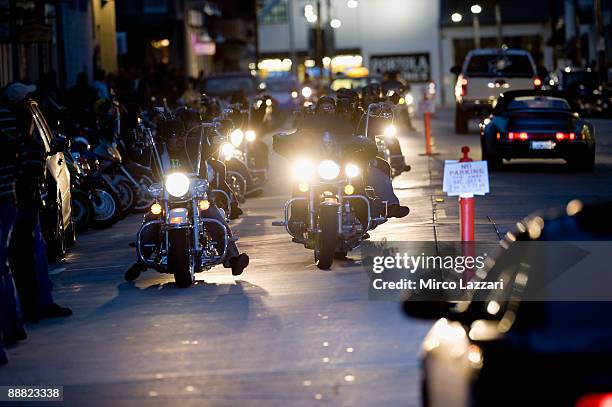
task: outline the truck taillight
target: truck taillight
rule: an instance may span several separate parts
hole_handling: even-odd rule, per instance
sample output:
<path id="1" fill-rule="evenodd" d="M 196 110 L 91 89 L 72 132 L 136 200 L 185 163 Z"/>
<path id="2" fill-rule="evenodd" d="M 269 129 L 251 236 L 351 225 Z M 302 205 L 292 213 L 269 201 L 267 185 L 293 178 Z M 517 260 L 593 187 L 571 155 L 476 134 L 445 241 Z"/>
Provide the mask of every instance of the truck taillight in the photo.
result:
<path id="1" fill-rule="evenodd" d="M 541 89 L 542 85 L 542 79 L 538 77 L 534 77 L 533 80 L 533 82 L 534 88 L 538 90 Z"/>

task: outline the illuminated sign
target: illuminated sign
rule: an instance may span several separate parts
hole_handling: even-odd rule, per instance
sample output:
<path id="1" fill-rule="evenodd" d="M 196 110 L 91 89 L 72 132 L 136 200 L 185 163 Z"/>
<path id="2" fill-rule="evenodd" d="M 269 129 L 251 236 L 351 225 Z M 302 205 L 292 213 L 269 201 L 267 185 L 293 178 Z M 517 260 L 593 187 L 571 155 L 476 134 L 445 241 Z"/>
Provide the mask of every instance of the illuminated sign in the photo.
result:
<path id="1" fill-rule="evenodd" d="M 431 78 L 431 74 L 430 53 L 415 53 L 413 54 L 391 55 L 374 55 L 370 56 L 370 72 L 384 74 L 391 72 L 398 72 L 401 79 L 410 82 L 428 82 Z"/>

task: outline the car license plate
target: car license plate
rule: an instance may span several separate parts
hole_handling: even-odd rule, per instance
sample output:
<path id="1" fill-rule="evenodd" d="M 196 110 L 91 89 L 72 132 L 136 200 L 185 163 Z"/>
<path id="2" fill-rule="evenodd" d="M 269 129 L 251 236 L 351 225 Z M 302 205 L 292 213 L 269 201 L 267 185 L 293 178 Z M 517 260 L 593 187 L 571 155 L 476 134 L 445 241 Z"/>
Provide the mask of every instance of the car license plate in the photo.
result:
<path id="1" fill-rule="evenodd" d="M 554 149 L 556 144 L 552 141 L 548 140 L 549 141 L 531 141 L 530 145 L 530 149 L 535 150 L 550 150 Z"/>

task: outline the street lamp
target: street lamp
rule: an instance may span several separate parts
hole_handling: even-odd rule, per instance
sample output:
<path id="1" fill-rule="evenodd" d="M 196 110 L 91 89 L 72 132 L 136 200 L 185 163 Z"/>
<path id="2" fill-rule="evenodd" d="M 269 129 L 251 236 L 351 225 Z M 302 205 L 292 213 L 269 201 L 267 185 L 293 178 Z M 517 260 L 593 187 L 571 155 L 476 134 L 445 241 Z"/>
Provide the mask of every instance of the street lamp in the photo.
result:
<path id="1" fill-rule="evenodd" d="M 452 22 L 457 23 L 461 22 L 463 18 L 463 16 L 459 13 L 456 12 L 452 14 L 451 17 Z"/>
<path id="2" fill-rule="evenodd" d="M 357 8 L 359 4 L 357 0 L 348 0 L 347 3 L 347 7 L 352 9 Z"/>
<path id="3" fill-rule="evenodd" d="M 330 21 L 330 26 L 335 29 L 337 29 L 341 27 L 342 23 L 340 19 L 335 18 Z"/>
<path id="4" fill-rule="evenodd" d="M 482 11 L 482 7 L 480 5 L 476 4 L 473 4 L 470 9 L 473 14 L 480 14 Z"/>
<path id="5" fill-rule="evenodd" d="M 474 40 L 475 38 L 475 48 L 480 48 L 481 44 L 480 37 L 480 32 L 479 15 L 482 11 L 482 7 L 477 4 L 475 4 L 471 6 L 470 11 L 472 12 L 473 16 Z"/>

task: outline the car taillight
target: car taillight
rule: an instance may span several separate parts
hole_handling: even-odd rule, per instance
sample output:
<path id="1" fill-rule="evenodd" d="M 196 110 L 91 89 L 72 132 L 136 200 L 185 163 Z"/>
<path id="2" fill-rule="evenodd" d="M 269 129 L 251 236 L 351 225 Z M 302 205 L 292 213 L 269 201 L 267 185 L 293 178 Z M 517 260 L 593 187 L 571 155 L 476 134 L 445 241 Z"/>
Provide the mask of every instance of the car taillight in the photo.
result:
<path id="1" fill-rule="evenodd" d="M 601 393 L 599 394 L 592 394 L 581 397 L 575 405 L 575 407 L 612 407 L 612 393 Z"/>
<path id="2" fill-rule="evenodd" d="M 534 77 L 533 80 L 533 84 L 535 89 L 541 89 L 542 85 L 542 79 L 538 77 Z"/>
<path id="3" fill-rule="evenodd" d="M 508 135 L 508 139 L 511 140 L 528 140 L 529 136 L 528 133 L 524 132 L 509 132 Z"/>
<path id="4" fill-rule="evenodd" d="M 557 132 L 555 136 L 558 141 L 567 140 L 575 140 L 576 138 L 575 133 L 567 133 Z"/>

